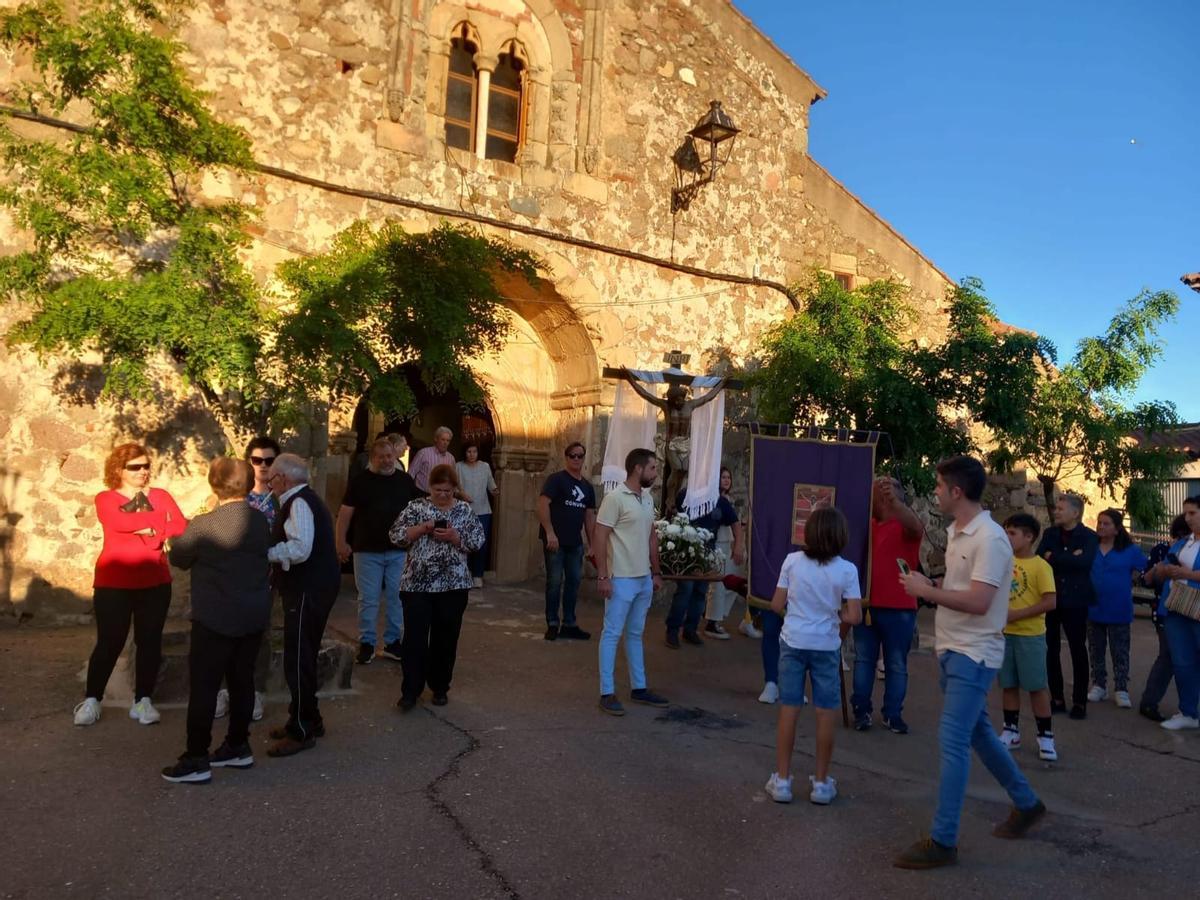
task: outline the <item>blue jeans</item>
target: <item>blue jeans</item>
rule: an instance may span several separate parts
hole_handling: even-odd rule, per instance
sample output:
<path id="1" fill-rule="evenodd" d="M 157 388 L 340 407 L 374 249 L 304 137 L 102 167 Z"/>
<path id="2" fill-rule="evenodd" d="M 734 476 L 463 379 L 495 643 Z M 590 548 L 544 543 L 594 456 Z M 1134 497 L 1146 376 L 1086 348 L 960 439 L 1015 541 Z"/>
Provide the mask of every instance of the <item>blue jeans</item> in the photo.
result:
<path id="1" fill-rule="evenodd" d="M 612 579 L 612 592 L 605 605 L 604 623 L 599 645 L 600 695 L 615 694 L 614 675 L 617 647 L 623 633 L 631 688 L 637 690 L 646 688 L 642 637 L 653 594 L 653 582 L 650 574 L 639 577 L 618 577 Z"/>
<path id="2" fill-rule="evenodd" d="M 477 517 L 483 529 L 484 539 L 482 546 L 468 557 L 468 567 L 473 578 L 482 578 L 489 558 L 492 514 L 480 514 Z"/>
<path id="3" fill-rule="evenodd" d="M 973 748 L 989 771 L 1007 792 L 1018 810 L 1029 810 L 1038 803 L 1038 798 L 1014 761 L 1011 754 L 999 740 L 989 720 L 987 705 L 988 693 L 999 669 L 989 668 L 954 650 L 939 654 L 940 684 L 945 697 L 939 725 L 939 740 L 941 757 L 938 802 L 930 835 L 937 843 L 947 847 L 956 847 L 960 818 L 969 776 L 970 752 Z"/>
<path id="4" fill-rule="evenodd" d="M 559 609 L 561 593 L 562 625 L 573 627 L 576 623 L 576 605 L 581 578 L 584 547 L 581 545 L 576 547 L 561 547 L 555 551 L 544 550 L 546 574 L 546 621 L 548 626 L 555 627 L 560 624 Z"/>
<path id="5" fill-rule="evenodd" d="M 764 682 L 779 684 L 779 664 L 781 649 L 780 645 L 783 622 L 783 618 L 769 609 L 762 609 L 761 614 L 761 628 L 763 636 L 761 640 L 761 653 L 764 676 Z"/>
<path id="6" fill-rule="evenodd" d="M 705 610 L 709 585 L 708 581 L 678 581 L 666 621 L 666 628 L 669 634 L 677 634 L 681 626 L 685 632 L 693 633 L 697 631 Z"/>
<path id="7" fill-rule="evenodd" d="M 855 657 L 851 703 L 856 716 L 872 712 L 872 696 L 876 678 L 876 662 L 882 645 L 885 673 L 882 714 L 885 720 L 900 718 L 907 688 L 907 659 L 911 644 L 916 618 L 915 610 L 870 608 L 871 624 L 854 626 Z"/>
<path id="8" fill-rule="evenodd" d="M 1179 698 L 1179 711 L 1192 718 L 1198 718 L 1198 702 L 1200 698 L 1200 622 L 1175 613 L 1168 613 L 1164 625 Z"/>
<path id="9" fill-rule="evenodd" d="M 352 557 L 356 587 L 358 591 L 359 625 L 360 642 L 375 646 L 377 642 L 376 631 L 381 592 L 384 598 L 386 625 L 384 640 L 385 646 L 400 640 L 403 632 L 403 611 L 399 588 L 400 579 L 405 565 L 406 551 L 398 549 L 372 553 L 355 552 Z"/>

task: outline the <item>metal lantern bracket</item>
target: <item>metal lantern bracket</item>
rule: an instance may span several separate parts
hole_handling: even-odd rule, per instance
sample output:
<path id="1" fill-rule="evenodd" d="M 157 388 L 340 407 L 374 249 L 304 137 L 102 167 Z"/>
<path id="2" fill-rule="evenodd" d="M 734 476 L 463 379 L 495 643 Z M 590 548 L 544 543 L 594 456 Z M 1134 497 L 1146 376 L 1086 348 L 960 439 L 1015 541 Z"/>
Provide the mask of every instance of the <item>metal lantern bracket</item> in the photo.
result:
<path id="1" fill-rule="evenodd" d="M 719 171 L 728 163 L 735 138 L 740 132 L 722 106 L 720 101 L 712 100 L 708 111 L 686 135 L 683 142 L 671 156 L 675 171 L 676 185 L 672 190 L 672 214 L 687 209 L 702 187 L 714 181 Z"/>

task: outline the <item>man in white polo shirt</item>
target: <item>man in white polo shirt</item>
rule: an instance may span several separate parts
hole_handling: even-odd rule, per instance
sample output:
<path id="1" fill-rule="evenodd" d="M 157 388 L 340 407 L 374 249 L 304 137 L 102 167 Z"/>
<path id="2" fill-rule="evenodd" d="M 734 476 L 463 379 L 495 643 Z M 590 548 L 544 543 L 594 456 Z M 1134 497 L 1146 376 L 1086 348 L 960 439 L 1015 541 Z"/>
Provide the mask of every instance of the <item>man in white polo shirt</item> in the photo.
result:
<path id="1" fill-rule="evenodd" d="M 1013 571 L 1013 552 L 1005 532 L 979 504 L 987 481 L 981 462 L 961 455 L 944 461 L 937 466 L 936 496 L 941 513 L 952 518 L 945 555 L 946 573 L 940 588 L 918 572 L 900 577 L 906 593 L 936 603 L 935 636 L 944 701 L 939 728 L 941 763 L 938 804 L 929 838 L 917 842 L 895 859 L 895 867 L 923 870 L 956 863 L 959 822 L 968 779 L 972 748 L 1014 802 L 1009 817 L 993 829 L 995 837 L 1020 838 L 1045 814 L 1045 808 L 992 728 L 987 711 L 987 694 L 1003 661 L 1005 645 L 1002 629 L 1006 626 Z"/>
<path id="2" fill-rule="evenodd" d="M 631 701 L 664 708 L 670 702 L 646 687 L 642 637 L 654 590 L 661 586 L 656 537 L 654 529 L 654 504 L 649 490 L 657 478 L 657 460 L 652 449 L 634 449 L 625 459 L 626 481 L 606 494 L 597 513 L 593 547 L 596 562 L 599 594 L 605 599 L 605 617 L 599 645 L 600 709 L 613 716 L 624 716 L 624 708 L 615 695 L 614 671 L 617 647 L 623 633 L 631 687 Z"/>

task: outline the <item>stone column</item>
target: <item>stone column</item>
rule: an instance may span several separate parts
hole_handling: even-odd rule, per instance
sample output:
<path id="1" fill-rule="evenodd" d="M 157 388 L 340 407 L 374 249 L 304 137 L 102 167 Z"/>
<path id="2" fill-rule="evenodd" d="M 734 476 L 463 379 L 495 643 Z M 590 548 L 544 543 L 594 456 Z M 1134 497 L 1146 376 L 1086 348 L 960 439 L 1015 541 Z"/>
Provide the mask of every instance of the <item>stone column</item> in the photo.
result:
<path id="1" fill-rule="evenodd" d="M 480 160 L 485 158 L 490 86 L 490 77 L 498 62 L 496 56 L 488 56 L 481 53 L 475 53 L 474 60 L 478 74 L 475 131 L 475 154 Z"/>

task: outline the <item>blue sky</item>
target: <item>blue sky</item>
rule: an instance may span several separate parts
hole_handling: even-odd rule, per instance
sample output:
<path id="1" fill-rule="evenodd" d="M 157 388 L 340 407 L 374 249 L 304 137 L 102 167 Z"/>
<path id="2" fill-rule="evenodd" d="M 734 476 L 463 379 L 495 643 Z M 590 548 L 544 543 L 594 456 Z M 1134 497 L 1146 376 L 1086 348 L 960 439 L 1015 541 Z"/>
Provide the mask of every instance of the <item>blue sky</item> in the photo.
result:
<path id="1" fill-rule="evenodd" d="M 1200 343 L 1200 295 L 1182 286 L 1179 277 L 1200 267 L 1200 0 L 1009 0 L 1003 3 L 939 0 L 839 0 L 835 3 L 735 0 L 738 6 L 829 93 L 811 109 L 810 154 L 954 278 L 980 276 L 1002 319 L 1051 337 L 1062 359 L 1071 358 L 1078 338 L 1102 332 L 1114 310 L 1144 287 L 1173 290 L 1182 301 L 1181 314 L 1164 332 L 1166 352 L 1134 397 L 1174 400 L 1183 419 L 1200 422 L 1200 396 L 1186 389 Z"/>

